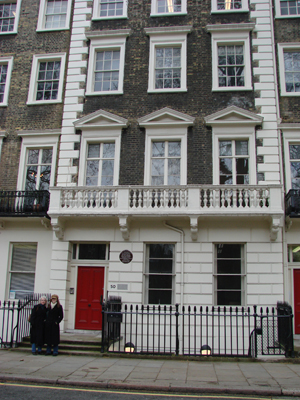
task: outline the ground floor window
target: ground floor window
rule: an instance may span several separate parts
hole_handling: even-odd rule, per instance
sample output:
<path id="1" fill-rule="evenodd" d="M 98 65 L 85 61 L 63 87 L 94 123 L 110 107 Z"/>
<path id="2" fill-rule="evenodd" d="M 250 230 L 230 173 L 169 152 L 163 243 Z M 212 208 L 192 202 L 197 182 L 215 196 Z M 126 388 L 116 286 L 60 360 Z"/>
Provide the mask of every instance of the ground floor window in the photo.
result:
<path id="1" fill-rule="evenodd" d="M 300 245 L 290 245 L 292 246 L 288 246 L 288 262 L 291 263 L 300 263 Z"/>
<path id="2" fill-rule="evenodd" d="M 244 246 L 240 244 L 215 244 L 215 272 L 214 276 L 215 294 L 215 305 L 222 306 L 236 306 L 244 304 L 244 289 L 245 271 L 244 250 Z"/>
<path id="3" fill-rule="evenodd" d="M 37 248 L 37 244 L 29 243 L 23 244 L 13 244 L 12 249 L 12 253 L 10 273 L 10 298 L 21 299 L 34 292 L 35 273 L 36 265 Z"/>
<path id="4" fill-rule="evenodd" d="M 146 295 L 145 303 L 150 304 L 162 304 L 164 305 L 173 303 L 174 277 L 175 277 L 174 270 L 174 262 L 175 244 L 148 244 L 146 251 L 146 269 L 145 273 Z"/>

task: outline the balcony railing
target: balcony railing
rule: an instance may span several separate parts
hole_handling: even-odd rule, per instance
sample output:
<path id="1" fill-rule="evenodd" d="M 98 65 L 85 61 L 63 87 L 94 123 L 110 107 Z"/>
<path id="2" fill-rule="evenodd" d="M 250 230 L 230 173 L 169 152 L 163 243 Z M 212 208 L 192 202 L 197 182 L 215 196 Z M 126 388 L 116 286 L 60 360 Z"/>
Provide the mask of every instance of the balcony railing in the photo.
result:
<path id="1" fill-rule="evenodd" d="M 286 216 L 288 216 L 292 218 L 300 218 L 300 190 L 292 189 L 287 193 L 287 194 L 285 198 L 286 214 Z"/>
<path id="2" fill-rule="evenodd" d="M 207 215 L 228 214 L 247 214 L 283 214 L 281 187 L 277 185 L 271 186 L 202 186 L 161 187 L 136 186 L 102 187 L 65 187 L 61 188 L 55 187 L 51 188 L 51 202 L 49 212 L 50 216 L 83 214 L 81 215 L 112 214 L 155 215 L 165 213 L 176 215 L 185 214 L 203 214 Z"/>
<path id="3" fill-rule="evenodd" d="M 0 216 L 5 217 L 32 216 L 43 217 L 47 216 L 47 212 L 49 207 L 50 193 L 45 190 L 40 191 L 0 191 Z"/>

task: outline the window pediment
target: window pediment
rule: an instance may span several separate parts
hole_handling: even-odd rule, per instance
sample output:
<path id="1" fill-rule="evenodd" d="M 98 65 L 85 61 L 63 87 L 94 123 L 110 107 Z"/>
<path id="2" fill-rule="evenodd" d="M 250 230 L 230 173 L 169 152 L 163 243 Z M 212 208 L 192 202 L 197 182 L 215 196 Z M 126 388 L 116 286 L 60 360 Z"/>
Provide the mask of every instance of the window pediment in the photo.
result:
<path id="1" fill-rule="evenodd" d="M 193 125 L 195 118 L 183 113 L 174 110 L 167 107 L 160 110 L 154 112 L 138 119 L 138 122 L 141 127 L 147 127 L 159 125 L 181 125 L 188 126 Z"/>
<path id="2" fill-rule="evenodd" d="M 252 126 L 261 125 L 264 118 L 254 113 L 240 108 L 235 106 L 231 106 L 222 110 L 207 116 L 204 118 L 206 125 L 210 126 L 225 125 L 233 125 L 237 124 L 242 125 L 248 125 Z"/>
<path id="3" fill-rule="evenodd" d="M 100 128 L 120 128 L 128 126 L 128 120 L 114 114 L 107 112 L 103 110 L 99 110 L 95 112 L 83 117 L 76 121 L 74 123 L 75 128 L 86 129 L 95 128 L 99 129 Z"/>

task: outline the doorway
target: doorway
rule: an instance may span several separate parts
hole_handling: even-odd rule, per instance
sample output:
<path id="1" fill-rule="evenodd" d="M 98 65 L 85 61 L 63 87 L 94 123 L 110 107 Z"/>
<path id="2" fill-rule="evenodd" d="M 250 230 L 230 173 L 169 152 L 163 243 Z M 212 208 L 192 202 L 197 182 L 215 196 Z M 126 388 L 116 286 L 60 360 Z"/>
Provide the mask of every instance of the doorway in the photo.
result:
<path id="1" fill-rule="evenodd" d="M 90 330 L 102 330 L 102 304 L 104 285 L 104 277 L 105 267 L 86 267 L 78 266 L 77 287 L 76 309 L 75 324 L 75 329 Z"/>
<path id="2" fill-rule="evenodd" d="M 300 334 L 300 269 L 294 269 L 294 312 L 295 330 L 295 334 Z"/>

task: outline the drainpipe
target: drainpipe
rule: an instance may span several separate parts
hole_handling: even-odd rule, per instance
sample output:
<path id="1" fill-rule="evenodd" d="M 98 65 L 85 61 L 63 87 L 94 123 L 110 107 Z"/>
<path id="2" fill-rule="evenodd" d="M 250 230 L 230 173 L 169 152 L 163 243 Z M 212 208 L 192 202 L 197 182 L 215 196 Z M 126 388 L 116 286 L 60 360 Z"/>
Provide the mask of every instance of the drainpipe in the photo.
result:
<path id="1" fill-rule="evenodd" d="M 281 119 L 280 115 L 279 98 L 278 78 L 277 67 L 277 63 L 275 47 L 274 24 L 273 11 L 273 7 L 272 0 L 269 0 L 271 28 L 272 51 L 274 66 L 275 94 L 275 103 L 276 109 L 277 123 L 280 123 Z M 284 216 L 282 232 L 282 244 L 283 266 L 283 271 L 284 285 L 283 290 L 284 300 L 286 300 L 286 296 L 289 292 L 288 287 L 288 281 L 287 248 L 287 242 L 285 228 L 285 212 Z M 277 128 L 278 138 L 279 159 L 280 169 L 280 183 L 282 186 L 282 203 L 285 210 L 285 198 L 284 179 L 283 156 L 281 140 L 281 130 Z M 290 302 L 290 299 L 287 300 Z"/>
<path id="2" fill-rule="evenodd" d="M 181 234 L 181 272 L 180 291 L 180 305 L 182 308 L 183 304 L 183 296 L 184 276 L 184 230 L 170 225 L 165 221 L 164 220 L 164 225 L 168 228 Z"/>

